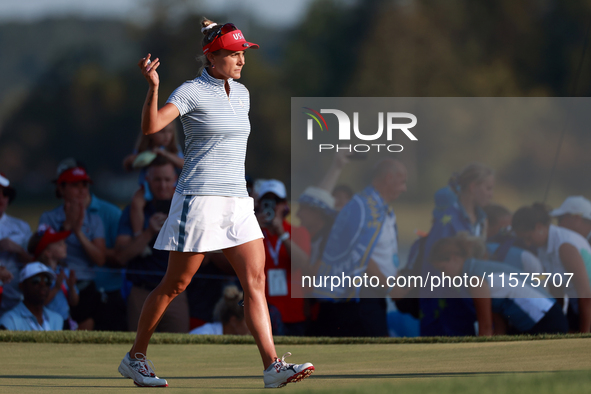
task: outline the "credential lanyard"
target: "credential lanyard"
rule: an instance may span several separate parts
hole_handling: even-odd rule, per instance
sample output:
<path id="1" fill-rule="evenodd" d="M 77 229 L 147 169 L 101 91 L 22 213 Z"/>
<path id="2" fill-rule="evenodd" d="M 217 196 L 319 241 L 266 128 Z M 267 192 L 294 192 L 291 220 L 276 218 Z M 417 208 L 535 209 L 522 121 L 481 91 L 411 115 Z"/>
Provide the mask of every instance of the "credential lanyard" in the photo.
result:
<path id="1" fill-rule="evenodd" d="M 268 237 L 265 237 L 265 241 L 267 244 L 268 249 L 271 256 L 273 260 L 275 266 L 279 266 L 279 252 L 282 245 L 282 241 L 278 237 L 277 243 L 274 248 L 271 244 L 268 239 Z"/>

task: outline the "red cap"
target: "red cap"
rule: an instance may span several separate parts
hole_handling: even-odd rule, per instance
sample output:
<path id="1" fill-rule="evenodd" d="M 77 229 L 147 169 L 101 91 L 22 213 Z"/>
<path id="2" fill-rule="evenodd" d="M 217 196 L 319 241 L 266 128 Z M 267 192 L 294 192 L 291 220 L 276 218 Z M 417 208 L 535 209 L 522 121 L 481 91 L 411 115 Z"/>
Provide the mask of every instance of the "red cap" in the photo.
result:
<path id="1" fill-rule="evenodd" d="M 73 183 L 82 181 L 86 181 L 92 183 L 91 179 L 88 175 L 85 169 L 81 167 L 76 167 L 65 170 L 61 173 L 57 179 L 57 183 Z"/>
<path id="2" fill-rule="evenodd" d="M 71 231 L 65 231 L 57 232 L 51 227 L 42 225 L 37 232 L 32 238 L 29 246 L 29 250 L 34 256 L 36 258 L 46 249 L 48 245 L 62 240 L 68 237 L 71 233 Z"/>
<path id="3" fill-rule="evenodd" d="M 260 48 L 258 44 L 247 42 L 244 37 L 240 30 L 235 30 L 222 35 L 217 37 L 210 43 L 206 45 L 203 49 L 203 53 L 205 54 L 216 51 L 220 49 L 226 49 L 232 51 L 241 51 L 245 50 L 249 48 L 255 49 Z"/>

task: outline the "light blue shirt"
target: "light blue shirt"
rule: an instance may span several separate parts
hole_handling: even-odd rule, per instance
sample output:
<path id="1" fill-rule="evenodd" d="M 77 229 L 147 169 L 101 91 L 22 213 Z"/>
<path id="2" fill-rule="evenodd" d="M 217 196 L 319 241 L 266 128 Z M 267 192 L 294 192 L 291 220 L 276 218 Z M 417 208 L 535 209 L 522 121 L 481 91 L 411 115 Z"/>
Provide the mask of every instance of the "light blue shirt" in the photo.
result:
<path id="1" fill-rule="evenodd" d="M 185 162 L 175 191 L 184 195 L 208 195 L 238 197 L 248 197 L 245 176 L 245 161 L 247 141 L 250 133 L 249 110 L 250 106 L 249 93 L 245 86 L 231 79 L 227 79 L 230 88 L 229 97 L 226 92 L 223 80 L 210 77 L 206 68 L 198 78 L 184 83 L 172 93 L 167 103 L 172 103 L 178 108 L 185 136 Z"/>
<path id="2" fill-rule="evenodd" d="M 67 250 L 66 262 L 69 268 L 75 270 L 76 275 L 79 280 L 93 280 L 95 277 L 95 270 L 96 264 L 90 259 L 76 235 L 72 233 L 66 238 Z M 104 226 L 100 216 L 87 211 L 82 226 L 82 231 L 87 238 L 92 241 L 97 238 L 105 238 Z M 66 218 L 63 205 L 49 211 L 44 212 L 41 217 L 39 223 L 48 225 L 57 231 L 61 228 Z"/>
<path id="3" fill-rule="evenodd" d="M 14 278 L 12 281 L 3 285 L 4 289 L 1 299 L 0 312 L 0 316 L 5 312 L 15 307 L 21 301 L 22 297 L 18 284 L 18 275 L 23 266 L 15 253 L 11 253 L 4 251 L 0 251 L 0 266 L 3 266 L 11 272 Z M 7 238 L 21 246 L 26 250 L 28 242 L 32 234 L 29 226 L 26 222 L 3 213 L 0 217 L 0 240 Z"/>
<path id="4" fill-rule="evenodd" d="M 61 287 L 53 299 L 46 307 L 51 311 L 58 313 L 66 321 L 70 316 L 70 308 L 68 300 L 69 296 L 65 294 Z M 58 267 L 56 271 L 56 277 L 62 270 L 65 274 L 68 278 L 70 274 L 70 270 L 66 268 L 62 269 Z M 69 288 L 65 279 L 62 285 L 69 294 Z M 79 292 L 76 286 L 76 293 L 80 293 Z M 52 288 L 56 286 L 55 281 Z"/>
<path id="5" fill-rule="evenodd" d="M 0 326 L 4 326 L 7 330 L 16 331 L 61 331 L 63 328 L 63 318 L 58 314 L 44 307 L 43 310 L 43 322 L 42 326 L 38 323 L 37 319 L 30 311 L 22 301 L 14 308 L 4 314 L 0 319 Z"/>
<path id="6" fill-rule="evenodd" d="M 86 212 L 98 215 L 102 221 L 104 229 L 106 248 L 109 249 L 114 247 L 121 215 L 121 209 L 113 204 L 98 198 L 93 193 L 90 205 Z M 123 281 L 123 270 L 104 267 L 98 267 L 94 270 L 96 271 L 95 283 L 98 289 L 102 289 L 107 292 L 115 291 L 121 288 Z"/>

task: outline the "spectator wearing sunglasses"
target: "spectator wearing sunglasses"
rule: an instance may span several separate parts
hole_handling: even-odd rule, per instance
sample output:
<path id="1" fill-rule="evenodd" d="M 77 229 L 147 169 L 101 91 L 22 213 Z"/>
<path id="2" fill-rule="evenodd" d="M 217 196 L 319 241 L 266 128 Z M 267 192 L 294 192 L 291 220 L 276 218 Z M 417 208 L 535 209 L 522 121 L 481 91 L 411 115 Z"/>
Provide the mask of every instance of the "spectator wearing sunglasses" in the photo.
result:
<path id="1" fill-rule="evenodd" d="M 22 292 L 24 298 L 22 302 L 6 313 L 0 319 L 0 329 L 4 329 L 14 331 L 57 331 L 62 330 L 63 324 L 63 318 L 57 313 L 53 312 L 44 306 L 52 284 L 56 277 L 53 271 L 43 264 L 39 262 L 34 262 L 25 266 L 20 273 L 19 278 L 19 286 Z"/>
<path id="2" fill-rule="evenodd" d="M 24 221 L 11 216 L 5 213 L 9 205 L 13 202 L 17 192 L 5 174 L 0 173 L 0 285 L 0 316 L 5 312 L 15 307 L 21 301 L 21 294 L 18 285 L 18 281 L 14 280 L 18 275 L 24 264 L 32 261 L 32 257 L 27 253 L 26 248 L 27 242 L 31 235 L 31 231 L 29 225 Z"/>

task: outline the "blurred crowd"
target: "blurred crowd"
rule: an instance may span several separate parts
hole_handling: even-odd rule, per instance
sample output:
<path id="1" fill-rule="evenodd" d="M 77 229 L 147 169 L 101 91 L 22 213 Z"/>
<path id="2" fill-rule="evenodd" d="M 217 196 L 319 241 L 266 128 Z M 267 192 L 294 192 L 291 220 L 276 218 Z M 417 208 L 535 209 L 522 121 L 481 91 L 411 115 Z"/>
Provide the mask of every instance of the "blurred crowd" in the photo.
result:
<path id="1" fill-rule="evenodd" d="M 407 171 L 403 163 L 389 158 L 376 163 L 363 190 L 354 190 L 338 180 L 354 154 L 338 152 L 320 183 L 307 187 L 293 206 L 300 225 L 295 227 L 289 220 L 291 206 L 283 181 L 246 179 L 249 194 L 255 199 L 255 212 L 264 234 L 266 291 L 274 335 L 309 336 L 354 336 L 481 335 L 589 332 L 591 328 L 591 202 L 582 196 L 568 196 L 560 207 L 553 210 L 539 203 L 525 205 L 514 212 L 492 202 L 495 179 L 494 170 L 478 162 L 466 165 L 435 193 L 431 228 L 413 243 L 407 261 L 400 262 L 396 214 L 390 204 L 406 191 Z M 150 136 L 140 135 L 132 153 L 123 160 L 125 170 L 138 172 L 138 189 L 123 210 L 91 193 L 92 177 L 84 163 L 71 157 L 62 161 L 56 170 L 55 195 L 60 202 L 55 209 L 42 213 L 34 233 L 27 223 L 6 213 L 17 197 L 8 174 L 0 174 L 0 328 L 11 330 L 88 330 L 135 331 L 144 300 L 159 283 L 167 269 L 169 252 L 155 249 L 153 244 L 167 216 L 184 159 L 174 124 Z M 158 332 L 247 335 L 240 285 L 231 265 L 220 251 L 208 253 L 187 291 L 174 299 L 158 326 Z M 387 277 L 431 275 L 444 272 L 454 276 L 487 274 L 488 285 L 471 288 L 440 288 L 360 286 L 333 286 L 321 281 L 324 277 L 367 274 L 387 284 Z M 512 273 L 519 286 L 500 286 L 491 280 L 508 280 Z M 301 285 L 304 277 L 312 278 L 308 288 Z M 536 287 L 534 279 L 546 285 Z M 567 274 L 573 278 L 566 287 Z"/>

